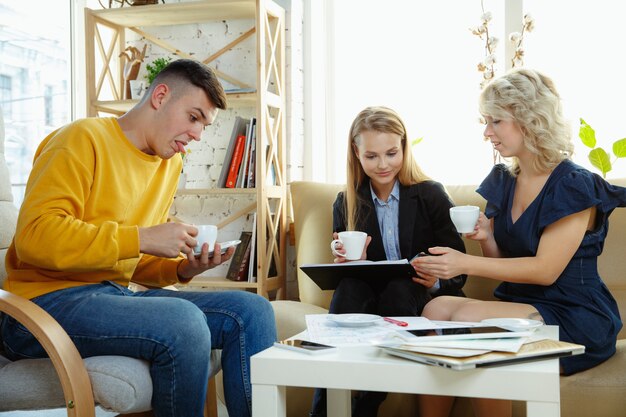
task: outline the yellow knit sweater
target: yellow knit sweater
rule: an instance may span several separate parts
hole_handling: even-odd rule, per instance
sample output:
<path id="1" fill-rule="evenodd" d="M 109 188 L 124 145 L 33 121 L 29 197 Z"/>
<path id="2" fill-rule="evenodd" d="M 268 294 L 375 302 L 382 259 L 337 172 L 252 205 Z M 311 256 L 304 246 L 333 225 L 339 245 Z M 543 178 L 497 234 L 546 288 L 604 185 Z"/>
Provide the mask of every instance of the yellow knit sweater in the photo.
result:
<path id="1" fill-rule="evenodd" d="M 138 228 L 165 223 L 174 195 L 182 161 L 177 157 L 166 160 L 140 152 L 126 137 L 115 118 L 90 118 L 74 122 L 50 134 L 38 148 L 20 212 L 15 237 L 5 257 L 8 277 L 4 285 L 6 290 L 27 298 L 31 298 L 60 289 L 109 280 L 126 286 L 131 279 L 139 283 L 153 285 L 168 285 L 178 281 L 176 270 L 180 259 L 165 259 L 139 253 Z"/>

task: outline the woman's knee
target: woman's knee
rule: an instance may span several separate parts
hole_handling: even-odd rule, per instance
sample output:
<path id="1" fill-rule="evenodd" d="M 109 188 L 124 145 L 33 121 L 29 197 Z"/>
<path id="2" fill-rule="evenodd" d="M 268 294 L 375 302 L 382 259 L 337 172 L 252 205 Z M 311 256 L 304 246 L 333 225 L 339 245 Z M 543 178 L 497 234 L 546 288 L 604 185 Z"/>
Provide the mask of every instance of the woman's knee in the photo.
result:
<path id="1" fill-rule="evenodd" d="M 478 300 L 467 300 L 467 301 L 459 305 L 451 312 L 451 316 L 449 320 L 455 321 L 468 322 L 476 322 L 480 321 L 485 318 L 484 303 Z"/>
<path id="2" fill-rule="evenodd" d="M 440 296 L 435 298 L 434 298 L 426 304 L 422 312 L 422 316 L 434 320 L 452 320 L 451 316 L 452 314 L 452 307 L 453 301 L 455 297 L 449 296 Z"/>

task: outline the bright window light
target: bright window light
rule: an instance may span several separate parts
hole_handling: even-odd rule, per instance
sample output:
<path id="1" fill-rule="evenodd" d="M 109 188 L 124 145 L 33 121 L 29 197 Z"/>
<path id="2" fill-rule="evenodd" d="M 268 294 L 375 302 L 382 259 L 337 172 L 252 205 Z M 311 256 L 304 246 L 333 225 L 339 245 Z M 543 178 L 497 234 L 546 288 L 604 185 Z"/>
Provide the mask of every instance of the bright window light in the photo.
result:
<path id="1" fill-rule="evenodd" d="M 412 149 L 418 162 L 429 176 L 445 184 L 478 184 L 489 172 L 493 163 L 493 152 L 489 143 L 484 141 L 477 106 L 481 76 L 476 66 L 484 58 L 484 43 L 468 29 L 480 25 L 481 1 L 445 0 L 438 1 L 374 0 L 343 0 L 332 2 L 334 22 L 332 90 L 329 146 L 334 146 L 334 172 L 328 174 L 329 182 L 345 183 L 345 159 L 349 126 L 361 108 L 372 105 L 385 105 L 397 111 L 406 123 L 410 139 L 425 138 Z M 554 80 L 563 97 L 566 115 L 571 122 L 573 141 L 577 144 L 576 162 L 597 172 L 587 161 L 588 150 L 578 144 L 578 118 L 582 117 L 596 129 L 599 144 L 610 152 L 612 142 L 626 136 L 626 120 L 623 116 L 626 85 L 623 75 L 626 57 L 621 53 L 625 30 L 621 21 L 626 14 L 626 7 L 619 2 L 604 0 L 595 3 L 525 0 L 523 8 L 535 18 L 535 30 L 524 37 L 525 66 L 543 71 Z M 484 7 L 494 15 L 490 28 L 499 39 L 496 77 L 504 72 L 504 44 L 509 38 L 504 32 L 504 2 L 484 0 Z M 607 178 L 626 176 L 626 160 L 618 160 Z"/>

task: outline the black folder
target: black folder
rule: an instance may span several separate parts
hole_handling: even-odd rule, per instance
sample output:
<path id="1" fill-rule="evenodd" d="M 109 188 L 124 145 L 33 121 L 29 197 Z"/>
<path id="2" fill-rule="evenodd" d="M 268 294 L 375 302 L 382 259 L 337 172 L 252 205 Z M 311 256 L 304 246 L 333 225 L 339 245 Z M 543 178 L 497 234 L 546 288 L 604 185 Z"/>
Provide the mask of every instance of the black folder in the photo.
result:
<path id="1" fill-rule="evenodd" d="M 394 278 L 405 277 L 409 278 L 417 276 L 416 272 L 407 259 L 392 261 L 357 261 L 340 263 L 320 264 L 309 264 L 301 265 L 300 269 L 304 272 L 323 290 L 330 290 L 335 289 L 342 278 L 357 278 L 365 280 L 384 280 Z"/>

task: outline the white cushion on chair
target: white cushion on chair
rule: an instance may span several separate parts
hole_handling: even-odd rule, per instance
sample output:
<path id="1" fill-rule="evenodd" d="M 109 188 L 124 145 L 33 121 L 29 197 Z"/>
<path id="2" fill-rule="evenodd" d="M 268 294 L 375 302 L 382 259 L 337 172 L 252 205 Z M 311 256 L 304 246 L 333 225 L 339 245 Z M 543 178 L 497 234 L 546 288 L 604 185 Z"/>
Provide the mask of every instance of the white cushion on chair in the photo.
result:
<path id="1" fill-rule="evenodd" d="M 131 358 L 119 356 L 102 356 L 84 359 L 84 361 L 93 386 L 94 400 L 104 408 L 122 413 L 146 411 L 151 408 L 152 385 L 147 362 Z M 58 377 L 50 359 L 28 359 L 11 362 L 0 355 L 0 411 L 17 410 L 32 410 L 64 407 L 64 397 Z"/>
<path id="2" fill-rule="evenodd" d="M 133 413 L 151 410 L 152 382 L 147 361 L 121 356 L 99 356 L 83 359 L 92 384 L 95 402 L 105 409 L 121 413 Z M 52 363 L 49 359 L 27 359 L 12 362 L 0 355 L 0 411 L 60 408 L 64 407 L 64 398 L 60 383 Z M 211 376 L 220 370 L 221 351 L 213 349 L 211 359 Z"/>

